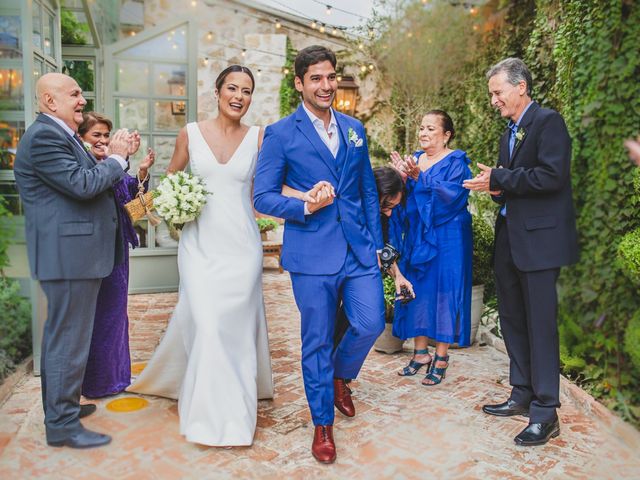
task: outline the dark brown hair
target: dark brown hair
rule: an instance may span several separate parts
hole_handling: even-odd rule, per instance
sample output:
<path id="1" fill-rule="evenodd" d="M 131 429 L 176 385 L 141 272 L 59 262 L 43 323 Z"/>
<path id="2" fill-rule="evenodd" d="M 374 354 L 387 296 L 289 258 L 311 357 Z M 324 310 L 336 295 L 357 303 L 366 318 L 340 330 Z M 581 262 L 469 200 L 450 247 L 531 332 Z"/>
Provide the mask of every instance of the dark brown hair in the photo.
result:
<path id="1" fill-rule="evenodd" d="M 449 138 L 449 141 L 453 140 L 455 136 L 455 131 L 453 121 L 449 114 L 443 110 L 435 109 L 426 113 L 425 115 L 434 115 L 439 117 L 441 121 L 441 125 L 445 133 L 450 132 L 451 134 Z"/>
<path id="2" fill-rule="evenodd" d="M 227 67 L 220 73 L 215 81 L 215 86 L 219 93 L 226 78 L 230 73 L 239 72 L 245 73 L 250 77 L 252 84 L 251 94 L 254 92 L 255 86 L 255 82 L 254 77 L 250 69 L 247 67 L 235 64 Z"/>
<path id="3" fill-rule="evenodd" d="M 304 77 L 310 66 L 325 61 L 329 61 L 335 70 L 337 63 L 336 56 L 334 52 L 323 46 L 313 45 L 299 51 L 295 59 L 294 64 L 295 76 L 299 78 L 303 83 Z"/>
<path id="4" fill-rule="evenodd" d="M 113 127 L 113 122 L 105 116 L 99 113 L 92 111 L 88 112 L 83 112 L 83 121 L 78 128 L 78 135 L 83 136 L 97 124 L 101 123 L 107 126 L 108 130 L 111 131 Z"/>

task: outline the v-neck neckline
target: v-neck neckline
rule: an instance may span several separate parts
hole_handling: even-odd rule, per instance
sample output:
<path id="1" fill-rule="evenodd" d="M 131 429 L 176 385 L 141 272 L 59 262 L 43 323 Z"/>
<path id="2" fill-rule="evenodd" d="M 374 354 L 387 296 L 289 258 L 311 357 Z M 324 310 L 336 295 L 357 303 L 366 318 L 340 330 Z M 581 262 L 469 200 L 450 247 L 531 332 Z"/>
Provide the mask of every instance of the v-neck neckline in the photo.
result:
<path id="1" fill-rule="evenodd" d="M 199 134 L 207 147 L 215 162 L 217 164 L 221 166 L 225 166 L 229 164 L 234 158 L 236 154 L 247 138 L 250 132 L 253 127 L 249 127 L 247 131 L 244 135 L 240 143 L 237 145 L 232 154 L 227 161 L 228 162 L 223 163 L 219 161 L 213 150 L 207 141 L 205 136 L 202 131 L 197 121 L 196 126 Z"/>

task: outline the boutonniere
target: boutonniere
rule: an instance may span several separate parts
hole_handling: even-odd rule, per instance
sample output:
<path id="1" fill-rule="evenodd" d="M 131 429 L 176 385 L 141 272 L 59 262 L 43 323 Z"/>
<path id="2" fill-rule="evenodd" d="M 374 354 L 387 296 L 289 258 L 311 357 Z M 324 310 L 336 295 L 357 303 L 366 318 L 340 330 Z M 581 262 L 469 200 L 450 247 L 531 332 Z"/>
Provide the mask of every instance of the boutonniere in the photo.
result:
<path id="1" fill-rule="evenodd" d="M 524 139 L 526 135 L 526 132 L 524 128 L 520 127 L 518 127 L 518 129 L 515 135 L 516 141 L 515 147 L 513 148 L 516 148 L 521 144 Z"/>
<path id="2" fill-rule="evenodd" d="M 92 146 L 92 145 L 87 142 L 83 142 L 83 145 L 87 152 L 91 152 Z"/>
<path id="3" fill-rule="evenodd" d="M 359 137 L 355 131 L 350 127 L 348 130 L 348 138 L 349 142 L 353 143 L 355 147 L 361 147 L 363 144 L 363 139 Z"/>

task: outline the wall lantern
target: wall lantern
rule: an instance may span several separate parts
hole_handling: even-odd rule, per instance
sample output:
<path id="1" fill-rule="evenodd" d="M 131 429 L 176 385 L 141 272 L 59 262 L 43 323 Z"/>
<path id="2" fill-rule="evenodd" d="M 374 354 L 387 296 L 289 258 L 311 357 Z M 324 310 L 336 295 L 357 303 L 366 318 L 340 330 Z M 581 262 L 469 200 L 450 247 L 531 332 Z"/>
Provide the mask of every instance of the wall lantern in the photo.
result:
<path id="1" fill-rule="evenodd" d="M 333 107 L 342 113 L 352 116 L 355 114 L 356 108 L 357 95 L 359 87 L 355 82 L 353 76 L 342 76 L 338 83 L 338 87 L 334 101 Z"/>
<path id="2" fill-rule="evenodd" d="M 173 71 L 171 76 L 167 82 L 169 86 L 170 95 L 184 97 L 185 95 L 185 72 L 181 71 Z M 186 115 L 186 102 L 183 100 L 171 100 L 171 111 L 173 115 Z"/>

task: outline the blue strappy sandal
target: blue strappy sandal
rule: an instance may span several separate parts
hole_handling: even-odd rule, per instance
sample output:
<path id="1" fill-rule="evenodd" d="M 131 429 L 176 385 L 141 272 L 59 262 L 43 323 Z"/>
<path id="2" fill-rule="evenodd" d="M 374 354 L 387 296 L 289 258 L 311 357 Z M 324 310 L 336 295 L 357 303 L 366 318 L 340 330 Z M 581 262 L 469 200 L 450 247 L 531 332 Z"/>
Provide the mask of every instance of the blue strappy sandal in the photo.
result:
<path id="1" fill-rule="evenodd" d="M 432 363 L 433 359 L 432 359 L 425 363 L 416 362 L 413 358 L 406 367 L 403 368 L 402 372 L 398 372 L 398 376 L 412 376 L 418 373 L 421 368 L 426 365 L 428 371 L 430 366 Z M 414 350 L 413 355 L 425 355 L 429 353 L 427 349 L 421 349 L 419 350 Z"/>
<path id="2" fill-rule="evenodd" d="M 429 386 L 437 385 L 441 383 L 444 379 L 446 375 L 446 371 L 449 366 L 449 355 L 443 356 L 445 357 L 440 356 L 436 353 L 433 359 L 430 370 L 422 381 L 422 385 Z M 446 362 L 446 367 L 436 367 L 438 361 Z M 434 383 L 425 383 L 425 380 L 429 380 Z"/>

